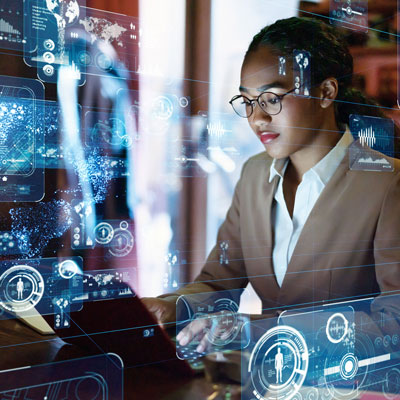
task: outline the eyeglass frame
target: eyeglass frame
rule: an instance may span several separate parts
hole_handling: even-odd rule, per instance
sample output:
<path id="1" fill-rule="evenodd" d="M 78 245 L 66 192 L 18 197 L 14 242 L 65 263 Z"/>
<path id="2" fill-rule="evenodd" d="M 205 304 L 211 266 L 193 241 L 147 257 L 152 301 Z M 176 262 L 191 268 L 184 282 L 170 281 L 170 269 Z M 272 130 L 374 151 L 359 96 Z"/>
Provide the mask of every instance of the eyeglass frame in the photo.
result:
<path id="1" fill-rule="evenodd" d="M 282 99 L 287 95 L 293 92 L 297 89 L 296 87 L 291 90 L 281 95 L 276 94 L 276 93 L 269 91 L 265 91 L 259 94 L 259 96 L 255 99 L 250 99 L 246 96 L 240 94 L 238 95 L 233 96 L 229 103 L 232 107 L 234 111 L 239 117 L 244 118 L 248 118 L 253 114 L 254 110 L 254 104 L 256 101 L 258 105 L 263 112 L 268 115 L 278 115 L 282 110 Z M 276 114 L 271 114 L 265 111 L 261 106 L 259 102 L 260 97 L 266 93 L 270 93 L 276 96 L 279 100 L 280 108 L 279 112 L 275 113 Z M 232 103 L 237 99 L 240 97 L 243 97 L 248 100 L 252 107 L 251 112 L 248 116 L 243 117 L 243 116 L 238 114 L 238 113 L 235 109 Z"/>

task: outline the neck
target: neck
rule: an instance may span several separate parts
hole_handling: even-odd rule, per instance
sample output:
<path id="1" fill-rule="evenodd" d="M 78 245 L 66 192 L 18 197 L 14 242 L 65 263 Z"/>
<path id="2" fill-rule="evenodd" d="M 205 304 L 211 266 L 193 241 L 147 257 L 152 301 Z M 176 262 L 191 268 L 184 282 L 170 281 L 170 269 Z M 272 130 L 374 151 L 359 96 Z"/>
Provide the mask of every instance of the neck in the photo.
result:
<path id="1" fill-rule="evenodd" d="M 303 174 L 314 166 L 331 151 L 340 139 L 342 135 L 338 127 L 333 114 L 319 129 L 318 134 L 315 134 L 313 142 L 308 146 L 303 148 L 295 153 L 289 156 L 290 161 L 292 165 L 294 175 L 295 175 L 298 182 L 301 182 Z"/>

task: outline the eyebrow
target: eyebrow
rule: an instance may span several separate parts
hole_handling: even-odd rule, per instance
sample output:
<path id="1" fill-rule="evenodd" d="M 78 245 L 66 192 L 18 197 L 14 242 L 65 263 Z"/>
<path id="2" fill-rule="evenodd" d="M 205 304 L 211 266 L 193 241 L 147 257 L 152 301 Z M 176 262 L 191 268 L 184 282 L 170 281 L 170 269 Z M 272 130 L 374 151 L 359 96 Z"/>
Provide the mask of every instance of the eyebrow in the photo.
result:
<path id="1" fill-rule="evenodd" d="M 263 92 L 271 88 L 280 88 L 285 89 L 286 87 L 286 86 L 283 82 L 279 81 L 274 81 L 276 82 L 269 83 L 257 88 L 248 88 L 241 86 L 239 86 L 239 91 L 248 93 L 250 89 L 256 90 L 260 92 Z"/>

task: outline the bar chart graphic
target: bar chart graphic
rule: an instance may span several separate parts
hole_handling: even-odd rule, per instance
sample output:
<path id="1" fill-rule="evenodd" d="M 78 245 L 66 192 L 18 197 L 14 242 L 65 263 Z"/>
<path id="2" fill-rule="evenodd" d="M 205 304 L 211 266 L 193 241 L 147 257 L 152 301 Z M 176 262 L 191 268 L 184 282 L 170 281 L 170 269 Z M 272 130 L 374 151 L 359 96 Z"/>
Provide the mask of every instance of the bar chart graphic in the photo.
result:
<path id="1" fill-rule="evenodd" d="M 23 0 L 8 1 L 4 0 L 0 0 L 0 48 L 19 50 L 23 50 L 23 46 L 26 42 L 26 39 L 23 28 L 23 19 L 24 15 L 23 6 Z"/>
<path id="2" fill-rule="evenodd" d="M 12 34 L 21 35 L 21 32 L 13 27 L 12 25 L 2 18 L 0 18 L 0 32 L 3 32 L 7 34 Z"/>

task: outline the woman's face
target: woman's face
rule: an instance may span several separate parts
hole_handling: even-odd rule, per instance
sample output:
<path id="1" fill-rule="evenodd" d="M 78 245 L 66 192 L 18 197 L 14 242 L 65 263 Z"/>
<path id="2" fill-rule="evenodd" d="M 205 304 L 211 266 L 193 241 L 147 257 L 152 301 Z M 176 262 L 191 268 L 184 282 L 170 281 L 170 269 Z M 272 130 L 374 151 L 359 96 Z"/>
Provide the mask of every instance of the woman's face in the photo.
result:
<path id="1" fill-rule="evenodd" d="M 269 155 L 274 158 L 286 158 L 298 153 L 308 154 L 314 146 L 324 145 L 324 137 L 328 134 L 321 131 L 324 125 L 324 111 L 320 105 L 319 98 L 306 98 L 289 94 L 282 99 L 282 109 L 280 113 L 272 116 L 267 114 L 255 103 L 253 112 L 248 121 L 252 129 L 265 147 Z M 280 95 L 284 94 L 294 88 L 294 84 L 292 68 L 292 62 L 286 61 L 286 75 L 279 75 L 279 56 L 266 47 L 261 47 L 256 51 L 249 53 L 242 66 L 240 90 L 241 94 L 250 99 L 256 99 L 261 92 L 270 91 Z M 315 89 L 310 95 L 318 97 Z"/>

